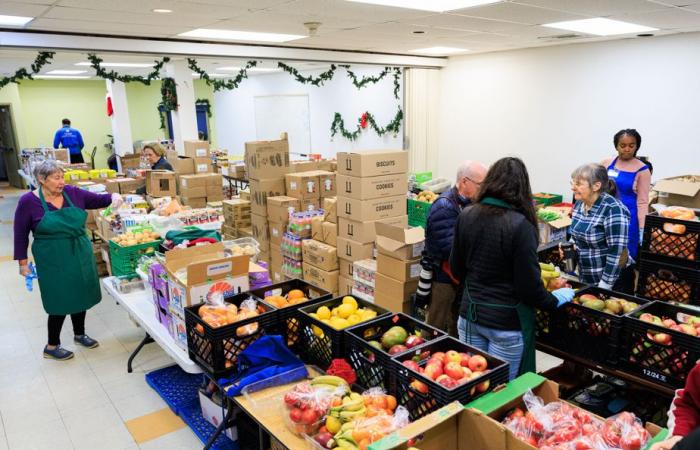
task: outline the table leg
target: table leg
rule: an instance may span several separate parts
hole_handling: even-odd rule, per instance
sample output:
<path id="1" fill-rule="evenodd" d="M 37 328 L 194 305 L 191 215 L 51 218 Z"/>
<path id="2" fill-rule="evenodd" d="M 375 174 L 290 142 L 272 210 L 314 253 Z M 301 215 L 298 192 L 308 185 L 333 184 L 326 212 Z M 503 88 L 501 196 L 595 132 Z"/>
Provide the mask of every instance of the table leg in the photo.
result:
<path id="1" fill-rule="evenodd" d="M 144 338 L 132 353 L 129 358 L 127 364 L 127 369 L 128 373 L 133 373 L 132 366 L 132 362 L 135 357 L 146 344 L 155 342 L 147 332 Z"/>
<path id="2" fill-rule="evenodd" d="M 233 424 L 234 405 L 226 398 L 227 405 L 227 409 L 225 417 L 215 430 L 213 434 L 209 438 L 202 450 L 209 450 L 218 437 L 222 434 L 223 430 L 232 426 Z"/>

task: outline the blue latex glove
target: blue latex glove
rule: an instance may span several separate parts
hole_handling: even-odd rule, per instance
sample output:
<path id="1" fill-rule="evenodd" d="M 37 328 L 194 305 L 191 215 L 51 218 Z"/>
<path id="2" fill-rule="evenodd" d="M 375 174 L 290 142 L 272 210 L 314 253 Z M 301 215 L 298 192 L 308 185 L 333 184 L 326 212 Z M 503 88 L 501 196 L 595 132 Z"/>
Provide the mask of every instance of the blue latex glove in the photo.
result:
<path id="1" fill-rule="evenodd" d="M 555 290 L 551 293 L 557 298 L 558 302 L 557 307 L 560 307 L 565 304 L 571 302 L 575 295 L 575 291 L 570 288 L 562 288 Z"/>
<path id="2" fill-rule="evenodd" d="M 644 228 L 640 228 L 639 231 L 639 245 L 641 246 L 643 242 Z"/>
<path id="3" fill-rule="evenodd" d="M 33 262 L 29 262 L 29 268 L 32 272 L 25 276 L 25 283 L 26 289 L 30 292 L 34 291 L 33 290 L 33 280 L 38 278 L 36 271 L 35 266 Z"/>

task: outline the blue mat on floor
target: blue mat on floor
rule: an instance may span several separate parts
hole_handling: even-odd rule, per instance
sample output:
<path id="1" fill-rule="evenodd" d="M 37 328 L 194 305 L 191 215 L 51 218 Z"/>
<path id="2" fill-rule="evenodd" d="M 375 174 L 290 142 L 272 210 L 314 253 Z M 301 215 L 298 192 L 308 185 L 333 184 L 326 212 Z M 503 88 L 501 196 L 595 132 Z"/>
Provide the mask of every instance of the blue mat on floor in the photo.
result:
<path id="1" fill-rule="evenodd" d="M 191 429 L 200 439 L 204 444 L 215 431 L 215 427 L 205 420 L 202 415 L 198 395 L 198 391 L 203 379 L 202 375 L 185 373 L 178 365 L 174 365 L 147 373 L 145 377 L 147 382 L 161 397 L 168 405 Z M 212 450 L 238 450 L 238 445 L 222 433 L 212 446 Z"/>

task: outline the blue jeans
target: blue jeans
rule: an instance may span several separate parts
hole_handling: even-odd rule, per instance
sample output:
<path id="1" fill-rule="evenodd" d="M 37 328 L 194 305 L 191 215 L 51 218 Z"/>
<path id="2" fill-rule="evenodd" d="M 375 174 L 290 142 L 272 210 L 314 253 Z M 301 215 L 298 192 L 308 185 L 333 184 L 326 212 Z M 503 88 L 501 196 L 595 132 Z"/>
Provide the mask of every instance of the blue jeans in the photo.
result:
<path id="1" fill-rule="evenodd" d="M 517 375 L 522 357 L 524 346 L 523 336 L 521 331 L 505 331 L 482 326 L 475 323 L 471 323 L 459 316 L 457 327 L 460 340 L 465 343 L 490 354 L 509 363 L 509 380 L 514 379 Z"/>

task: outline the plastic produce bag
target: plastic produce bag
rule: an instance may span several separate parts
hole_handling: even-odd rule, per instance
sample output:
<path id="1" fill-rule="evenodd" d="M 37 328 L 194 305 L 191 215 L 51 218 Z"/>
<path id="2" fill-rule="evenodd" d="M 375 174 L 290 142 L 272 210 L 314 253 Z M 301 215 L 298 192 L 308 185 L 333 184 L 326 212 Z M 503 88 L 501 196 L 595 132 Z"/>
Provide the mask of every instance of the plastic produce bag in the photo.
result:
<path id="1" fill-rule="evenodd" d="M 334 387 L 318 387 L 313 385 L 312 382 L 305 381 L 298 384 L 284 396 L 285 411 L 283 415 L 286 424 L 290 431 L 299 436 L 315 434 L 324 423 L 324 419 L 331 405 L 335 399 L 340 399 L 348 390 L 347 384 L 340 384 Z"/>

